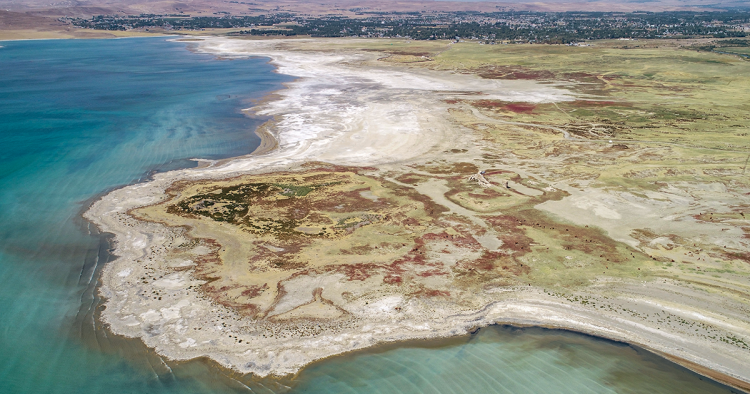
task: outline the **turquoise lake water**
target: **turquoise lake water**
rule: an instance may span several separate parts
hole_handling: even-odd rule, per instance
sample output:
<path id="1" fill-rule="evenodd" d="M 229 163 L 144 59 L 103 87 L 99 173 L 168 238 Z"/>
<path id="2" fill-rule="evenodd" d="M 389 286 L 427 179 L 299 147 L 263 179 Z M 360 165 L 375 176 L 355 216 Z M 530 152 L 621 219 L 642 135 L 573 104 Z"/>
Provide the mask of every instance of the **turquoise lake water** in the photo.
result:
<path id="1" fill-rule="evenodd" d="M 349 354 L 314 364 L 292 379 L 258 379 L 226 373 L 206 362 L 166 363 L 139 342 L 113 336 L 95 322 L 97 269 L 109 258 L 106 239 L 79 217 L 92 199 L 111 188 L 145 179 L 149 173 L 194 165 L 188 158 L 220 158 L 250 153 L 259 142 L 252 130 L 265 120 L 246 117 L 239 111 L 292 78 L 275 73 L 265 59 L 223 61 L 187 51 L 185 43 L 150 38 L 115 40 L 60 40 L 0 42 L 0 393 L 223 393 L 248 392 L 351 393 L 729 393 L 727 388 L 635 347 L 563 331 L 490 327 L 474 335 L 450 340 L 416 342 Z"/>

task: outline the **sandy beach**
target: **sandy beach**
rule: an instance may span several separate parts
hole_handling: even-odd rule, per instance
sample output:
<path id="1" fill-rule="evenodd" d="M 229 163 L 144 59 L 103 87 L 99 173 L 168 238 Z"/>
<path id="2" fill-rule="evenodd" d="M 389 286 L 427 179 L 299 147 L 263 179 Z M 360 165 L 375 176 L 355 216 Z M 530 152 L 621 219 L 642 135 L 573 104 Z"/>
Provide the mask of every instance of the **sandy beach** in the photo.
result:
<path id="1" fill-rule="evenodd" d="M 712 276 L 692 271 L 686 274 L 665 262 L 679 258 L 704 266 L 705 255 L 683 252 L 678 246 L 699 242 L 740 255 L 749 251 L 742 215 L 734 226 L 693 218 L 704 212 L 748 203 L 744 188 L 712 183 L 671 182 L 668 188 L 639 193 L 615 192 L 593 186 L 593 181 L 560 173 L 576 153 L 538 157 L 511 149 L 511 140 L 491 140 L 482 134 L 485 129 L 512 128 L 513 135 L 539 134 L 531 140 L 541 148 L 608 149 L 604 154 L 625 155 L 600 139 L 566 140 L 564 133 L 491 117 L 462 103 L 480 100 L 531 105 L 571 102 L 584 98 L 570 81 L 544 83 L 532 80 L 481 79 L 478 75 L 382 62 L 383 52 L 340 49 L 318 50 L 315 40 L 252 40 L 210 38 L 190 43 L 191 50 L 228 58 L 255 56 L 269 57 L 279 72 L 298 78 L 249 111 L 273 118 L 258 131 L 263 143 L 254 154 L 188 169 L 156 174 L 150 181 L 120 188 L 97 200 L 84 215 L 102 231 L 114 234 L 114 255 L 119 256 L 102 270 L 100 294 L 106 301 L 101 318 L 113 333 L 139 339 L 163 356 L 176 360 L 206 357 L 231 370 L 263 376 L 292 374 L 316 360 L 386 342 L 464 335 L 477 327 L 498 324 L 561 328 L 631 343 L 661 354 L 707 376 L 750 391 L 750 281 L 744 274 L 730 273 Z M 232 262 L 246 262 L 257 250 L 249 250 L 242 232 L 188 218 L 169 218 L 160 206 L 226 180 L 276 173 L 303 174 L 310 162 L 364 168 L 357 176 L 373 183 L 373 201 L 387 200 L 395 187 L 430 198 L 450 219 L 434 219 L 429 226 L 463 234 L 462 228 L 471 229 L 474 250 L 462 250 L 461 260 L 491 252 L 503 258 L 516 255 L 517 272 L 459 290 L 457 275 L 413 276 L 420 287 L 450 292 L 450 296 L 416 296 L 393 284 L 383 285 L 388 275 L 378 270 L 363 280 L 352 280 L 345 274 L 311 262 L 306 271 L 265 270 L 257 274 L 275 290 L 257 298 L 263 314 L 251 316 L 230 305 L 231 294 L 214 297 L 201 290 L 207 281 L 195 272 L 205 260 L 219 258 L 229 268 L 221 273 L 228 286 L 255 278 Z M 512 238 L 496 236 L 505 225 L 487 225 L 501 219 L 469 206 L 449 191 L 457 181 L 441 177 L 435 167 L 464 162 L 497 172 L 486 177 L 501 192 L 504 184 L 515 187 L 513 198 L 574 228 L 598 228 L 611 239 L 613 251 L 639 262 L 622 275 L 606 274 L 614 262 L 595 265 L 582 253 L 560 249 L 558 267 L 587 270 L 587 284 L 558 286 L 549 278 L 533 283 L 535 269 L 554 279 L 555 273 L 539 266 L 534 253 L 520 254 L 509 245 Z M 436 246 L 425 253 L 442 266 L 460 267 L 461 261 Z M 631 142 L 628 154 L 656 154 L 656 148 Z M 545 237 L 534 237 L 527 251 L 543 249 Z M 194 240 L 210 238 L 218 242 L 215 250 Z M 541 234 L 551 226 L 546 223 L 527 227 Z M 423 223 L 405 232 L 426 232 Z M 410 184 L 404 174 L 426 180 Z M 562 196 L 542 201 L 540 196 Z"/>

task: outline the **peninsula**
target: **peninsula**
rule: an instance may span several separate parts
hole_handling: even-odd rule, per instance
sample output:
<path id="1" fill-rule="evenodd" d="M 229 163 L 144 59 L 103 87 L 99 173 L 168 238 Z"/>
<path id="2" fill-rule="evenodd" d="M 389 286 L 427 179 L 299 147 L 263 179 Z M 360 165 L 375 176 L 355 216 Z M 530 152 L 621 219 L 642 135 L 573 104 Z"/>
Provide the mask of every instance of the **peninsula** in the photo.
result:
<path id="1" fill-rule="evenodd" d="M 482 45 L 476 41 L 385 39 L 262 39 L 205 37 L 191 39 L 191 49 L 225 58 L 263 56 L 296 80 L 252 109 L 252 113 L 273 118 L 260 129 L 264 148 L 253 154 L 184 170 L 156 174 L 150 181 L 117 189 L 94 203 L 84 217 L 114 236 L 115 259 L 102 269 L 100 293 L 106 306 L 99 316 L 114 333 L 140 339 L 162 355 L 180 361 L 204 356 L 236 371 L 262 376 L 291 374 L 315 360 L 387 342 L 460 335 L 496 323 L 564 328 L 637 344 L 738 388 L 750 389 L 750 171 L 748 167 L 750 120 L 750 62 L 735 54 L 696 50 L 707 41 L 595 41 L 588 45 Z"/>

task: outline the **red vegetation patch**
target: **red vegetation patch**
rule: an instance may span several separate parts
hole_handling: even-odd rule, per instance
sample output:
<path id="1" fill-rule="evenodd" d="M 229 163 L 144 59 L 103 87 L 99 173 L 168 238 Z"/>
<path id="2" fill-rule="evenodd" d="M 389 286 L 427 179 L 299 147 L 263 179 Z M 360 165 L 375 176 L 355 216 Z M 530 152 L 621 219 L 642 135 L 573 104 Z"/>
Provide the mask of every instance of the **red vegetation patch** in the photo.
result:
<path id="1" fill-rule="evenodd" d="M 536 105 L 523 103 L 515 103 L 513 104 L 509 104 L 504 107 L 504 109 L 506 109 L 516 113 L 532 113 L 532 112 L 536 107 Z"/>
<path id="2" fill-rule="evenodd" d="M 473 107 L 482 108 L 499 109 L 509 111 L 516 113 L 532 113 L 537 106 L 535 104 L 525 103 L 510 103 L 502 101 L 486 100 L 479 100 L 472 102 Z"/>
<path id="3" fill-rule="evenodd" d="M 377 265 L 364 263 L 359 263 L 357 264 L 347 264 L 339 265 L 335 267 L 334 271 L 341 273 L 347 276 L 347 280 L 352 281 L 364 281 L 370 277 L 380 269 Z"/>
<path id="4" fill-rule="evenodd" d="M 197 279 L 207 281 L 199 287 L 205 295 L 213 300 L 218 304 L 231 308 L 242 314 L 250 316 L 254 316 L 260 311 L 257 305 L 250 303 L 237 302 L 232 300 L 228 293 L 233 290 L 244 288 L 241 295 L 251 298 L 255 297 L 264 291 L 268 285 L 260 286 L 244 286 L 237 284 L 224 284 L 220 283 L 220 278 L 216 276 L 219 267 L 222 263 L 218 253 L 221 247 L 219 243 L 212 239 L 199 239 L 201 245 L 208 247 L 211 251 L 207 254 L 195 256 L 193 260 L 196 264 L 194 274 Z"/>
<path id="5" fill-rule="evenodd" d="M 371 253 L 373 249 L 373 246 L 369 245 L 356 245 L 358 246 L 354 246 L 347 250 L 348 249 L 343 249 L 339 252 L 344 255 L 367 255 Z"/>
<path id="6" fill-rule="evenodd" d="M 522 232 L 505 235 L 499 237 L 503 242 L 503 246 L 507 249 L 512 250 L 518 254 L 522 255 L 531 251 L 531 247 L 532 239 L 526 236 Z"/>
<path id="7" fill-rule="evenodd" d="M 472 102 L 472 105 L 479 108 L 497 108 L 501 107 L 505 105 L 505 102 L 500 101 L 486 100 L 479 100 Z"/>
<path id="8" fill-rule="evenodd" d="M 244 302 L 237 302 L 228 293 L 228 292 L 244 287 L 238 284 L 234 284 L 217 287 L 214 286 L 215 280 L 207 284 L 203 285 L 202 289 L 206 295 L 218 304 L 235 310 L 240 313 L 252 316 L 256 315 L 259 311 L 259 307 L 255 304 Z M 255 293 L 257 291 L 259 295 L 265 288 L 258 286 L 258 289 L 249 289 L 242 292 L 242 295 Z"/>
<path id="9" fill-rule="evenodd" d="M 267 283 L 264 283 L 263 286 L 246 286 L 246 290 L 242 291 L 241 295 L 247 297 L 251 299 L 256 297 L 263 293 L 264 291 L 268 289 L 268 287 Z"/>
<path id="10" fill-rule="evenodd" d="M 231 290 L 236 289 L 242 287 L 238 284 L 233 284 L 231 285 L 225 285 L 218 288 L 215 287 L 211 285 L 207 286 L 207 291 L 209 291 L 212 293 L 216 293 L 227 292 Z"/>
<path id="11" fill-rule="evenodd" d="M 403 280 L 401 276 L 396 274 L 389 274 L 384 277 L 383 282 L 386 284 L 392 284 L 399 285 L 401 284 Z"/>
<path id="12" fill-rule="evenodd" d="M 417 219 L 410 217 L 408 217 L 400 222 L 404 226 L 415 226 L 419 225 L 419 221 Z"/>
<path id="13" fill-rule="evenodd" d="M 437 217 L 444 213 L 449 211 L 449 209 L 439 204 L 435 203 L 432 199 L 427 196 L 421 194 L 410 188 L 404 187 L 400 187 L 393 190 L 394 194 L 400 197 L 406 197 L 413 200 L 423 203 L 423 208 L 427 215 L 433 217 Z"/>
<path id="14" fill-rule="evenodd" d="M 530 267 L 524 265 L 516 260 L 514 256 L 509 256 L 501 252 L 484 251 L 481 256 L 477 259 L 469 261 L 462 261 L 458 266 L 464 270 L 478 272 L 486 272 L 493 271 L 498 272 L 501 270 L 517 276 L 530 273 Z"/>
<path id="15" fill-rule="evenodd" d="M 433 174 L 473 174 L 479 171 L 478 167 L 475 164 L 466 162 L 456 162 L 449 165 L 430 166 L 428 165 L 417 166 L 415 167 L 422 170 Z"/>
<path id="16" fill-rule="evenodd" d="M 508 216 L 501 220 L 507 225 L 535 227 L 551 234 L 560 244 L 564 250 L 576 250 L 602 258 L 602 262 L 617 263 L 626 261 L 631 257 L 620 253 L 617 249 L 617 242 L 605 235 L 602 231 L 592 228 L 570 225 L 566 225 L 554 222 L 544 215 L 534 210 L 523 210 L 516 217 Z M 524 246 L 523 250 L 531 251 L 519 241 L 519 246 Z"/>
<path id="17" fill-rule="evenodd" d="M 416 276 L 425 277 L 446 275 L 444 264 L 438 261 L 427 261 L 426 256 L 427 252 L 426 241 L 435 240 L 445 241 L 452 238 L 449 234 L 428 234 L 422 237 L 415 239 L 413 248 L 404 255 L 389 264 L 382 266 L 382 269 L 386 272 L 383 282 L 387 284 L 401 284 L 403 281 L 403 275 L 411 273 Z M 461 237 L 453 237 L 454 241 L 468 243 L 473 242 L 480 246 L 472 237 L 470 241 Z M 419 269 L 416 267 L 429 267 L 425 270 Z"/>
<path id="18" fill-rule="evenodd" d="M 489 169 L 485 171 L 485 176 L 495 175 L 507 173 L 509 173 L 512 171 L 501 170 Z"/>
<path id="19" fill-rule="evenodd" d="M 424 288 L 417 291 L 416 292 L 409 294 L 413 296 L 432 297 L 450 297 L 450 293 L 449 291 L 433 289 L 428 289 Z"/>
<path id="20" fill-rule="evenodd" d="M 260 311 L 260 307 L 258 305 L 249 303 L 237 307 L 236 309 L 238 309 L 242 314 L 255 317 Z"/>
<path id="21" fill-rule="evenodd" d="M 724 254 L 727 258 L 732 259 L 737 259 L 743 261 L 747 263 L 750 263 L 750 253 L 746 252 L 725 252 Z"/>
<path id="22" fill-rule="evenodd" d="M 451 235 L 445 232 L 441 233 L 429 233 L 416 240 L 417 242 L 434 241 L 450 241 L 453 245 L 464 248 L 470 248 L 476 250 L 481 249 L 481 244 L 470 234 L 461 232 L 457 235 Z"/>
<path id="23" fill-rule="evenodd" d="M 405 272 L 404 265 L 409 263 L 413 261 L 413 258 L 407 255 L 383 267 L 386 272 L 384 277 L 383 282 L 387 284 L 395 284 L 399 285 L 404 281 L 402 276 Z"/>
<path id="24" fill-rule="evenodd" d="M 447 272 L 440 270 L 427 270 L 429 271 L 424 271 L 417 274 L 417 276 L 423 277 L 427 277 L 438 276 L 447 275 Z"/>
<path id="25" fill-rule="evenodd" d="M 500 257 L 504 257 L 504 255 L 498 252 L 484 251 L 479 258 L 474 260 L 466 261 L 460 263 L 460 267 L 469 270 L 489 271 L 495 269 L 495 263 Z"/>
<path id="26" fill-rule="evenodd" d="M 314 211 L 356 212 L 372 210 L 376 210 L 384 208 L 388 205 L 385 199 L 379 199 L 375 201 L 361 196 L 361 192 L 370 190 L 368 187 L 355 190 L 328 194 L 325 199 L 319 199 L 315 201 L 310 201 L 307 199 L 295 199 L 277 200 L 281 202 L 289 201 L 293 204 L 308 208 Z"/>
<path id="27" fill-rule="evenodd" d="M 201 239 L 201 244 L 209 248 L 211 253 L 195 256 L 192 260 L 197 264 L 194 273 L 197 279 L 208 280 L 216 280 L 212 278 L 212 274 L 216 272 L 217 266 L 222 263 L 218 255 L 218 251 L 220 250 L 221 246 L 218 242 L 212 239 Z M 204 288 L 208 284 L 203 284 Z"/>
<path id="28" fill-rule="evenodd" d="M 497 232 L 501 234 L 499 237 L 503 242 L 503 248 L 509 249 L 514 251 L 514 256 L 518 255 L 522 255 L 531 251 L 531 247 L 530 246 L 533 240 L 525 235 L 525 231 L 520 226 L 522 222 L 516 217 L 508 215 L 501 215 L 499 216 L 489 217 L 485 220 L 494 227 Z"/>
<path id="29" fill-rule="evenodd" d="M 407 173 L 407 174 L 400 175 L 399 177 L 395 178 L 397 181 L 408 184 L 413 185 L 417 185 L 417 184 L 426 180 L 426 177 L 418 174 L 411 173 Z"/>
<path id="30" fill-rule="evenodd" d="M 492 199 L 500 197 L 507 196 L 507 195 L 495 189 L 486 188 L 480 193 L 468 193 L 468 196 L 473 198 L 482 200 L 485 199 Z"/>

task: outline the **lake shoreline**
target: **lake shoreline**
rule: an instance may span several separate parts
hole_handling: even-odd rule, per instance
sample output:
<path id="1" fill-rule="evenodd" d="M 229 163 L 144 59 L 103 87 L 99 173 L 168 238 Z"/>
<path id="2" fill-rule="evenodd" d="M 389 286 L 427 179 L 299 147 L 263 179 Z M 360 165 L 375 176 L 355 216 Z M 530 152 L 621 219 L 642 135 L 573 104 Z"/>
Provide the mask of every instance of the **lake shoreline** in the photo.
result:
<path id="1" fill-rule="evenodd" d="M 115 253 L 120 257 L 102 270 L 99 291 L 107 308 L 100 318 L 114 334 L 143 339 L 147 346 L 173 360 L 187 360 L 206 356 L 229 370 L 261 376 L 294 374 L 311 363 L 348 352 L 430 338 L 450 338 L 466 334 L 476 328 L 496 324 L 553 328 L 578 332 L 615 341 L 625 342 L 661 355 L 703 375 L 746 391 L 750 390 L 750 376 L 740 374 L 742 363 L 726 368 L 729 358 L 721 358 L 716 351 L 707 355 L 720 361 L 706 358 L 705 350 L 710 348 L 709 343 L 690 344 L 690 340 L 672 332 L 669 337 L 657 332 L 655 326 L 612 319 L 548 295 L 543 288 L 513 288 L 518 292 L 511 297 L 489 303 L 483 310 L 471 312 L 463 311 L 448 315 L 452 320 L 442 324 L 432 322 L 429 332 L 408 330 L 397 333 L 370 337 L 370 342 L 352 340 L 333 349 L 307 349 L 304 340 L 284 345 L 296 352 L 285 361 L 263 355 L 265 363 L 239 364 L 237 360 L 261 356 L 249 347 L 243 356 L 225 345 L 208 347 L 197 351 L 189 349 L 201 339 L 176 343 L 180 335 L 160 338 L 145 335 L 141 328 L 143 316 L 153 311 L 177 307 L 179 317 L 187 304 L 203 305 L 192 312 L 203 314 L 203 320 L 216 315 L 195 292 L 180 292 L 181 300 L 191 300 L 182 306 L 175 303 L 155 303 L 138 308 L 128 299 L 133 290 L 117 282 L 138 268 L 144 255 L 157 260 L 163 256 L 157 245 L 188 237 L 183 230 L 170 229 L 158 224 L 136 220 L 128 214 L 135 208 L 156 204 L 163 200 L 165 191 L 177 180 L 196 181 L 226 179 L 245 174 L 295 169 L 307 160 L 329 161 L 351 165 L 391 165 L 395 162 L 405 162 L 434 148 L 420 141 L 426 134 L 420 136 L 411 144 L 394 147 L 395 152 L 343 155 L 331 146 L 315 145 L 320 137 L 313 133 L 290 134 L 282 128 L 289 127 L 280 116 L 289 113 L 289 109 L 280 110 L 280 106 L 292 103 L 292 109 L 296 104 L 295 91 L 316 69 L 306 62 L 303 74 L 297 81 L 289 83 L 287 88 L 273 93 L 273 99 L 264 99 L 258 107 L 258 112 L 266 116 L 278 117 L 263 124 L 256 132 L 262 143 L 250 156 L 222 160 L 213 165 L 196 170 L 180 170 L 154 175 L 151 181 L 114 190 L 93 203 L 84 216 L 103 231 L 115 235 Z M 267 47 L 265 43 L 249 48 L 253 56 L 269 56 L 281 72 L 291 66 L 283 57 L 293 55 Z M 651 300 L 652 294 L 638 295 L 637 283 L 619 282 L 606 284 L 622 289 L 632 300 L 622 302 L 642 308 Z M 204 52 L 242 56 L 233 52 L 232 41 L 216 39 L 217 46 L 198 46 Z M 221 320 L 231 326 L 241 327 L 241 318 L 229 310 L 220 310 Z M 156 317 L 147 324 L 158 324 L 166 331 L 170 323 L 168 318 Z M 674 285 L 666 282 L 660 285 L 665 292 L 675 291 Z M 263 341 L 258 347 L 273 346 L 274 341 Z M 331 133 L 328 138 L 336 141 L 339 135 Z M 680 351 L 669 351 L 681 342 Z M 342 143 L 341 147 L 355 147 L 349 143 Z M 199 334 L 206 340 L 212 335 Z"/>

